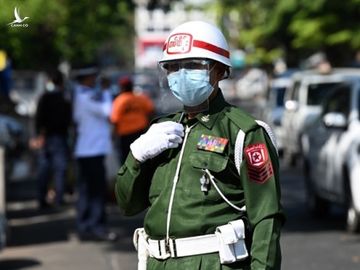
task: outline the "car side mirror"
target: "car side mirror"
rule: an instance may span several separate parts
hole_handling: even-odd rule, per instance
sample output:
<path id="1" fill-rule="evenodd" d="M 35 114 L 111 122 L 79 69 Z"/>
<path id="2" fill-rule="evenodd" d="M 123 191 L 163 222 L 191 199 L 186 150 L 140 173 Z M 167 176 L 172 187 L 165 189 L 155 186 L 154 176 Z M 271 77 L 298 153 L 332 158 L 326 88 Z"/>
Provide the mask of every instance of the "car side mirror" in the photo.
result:
<path id="1" fill-rule="evenodd" d="M 298 108 L 298 102 L 294 100 L 287 100 L 285 103 L 285 108 L 290 111 L 296 111 Z"/>
<path id="2" fill-rule="evenodd" d="M 325 114 L 322 119 L 325 126 L 329 128 L 337 128 L 346 129 L 347 127 L 347 121 L 346 117 L 343 113 L 335 112 L 331 112 Z"/>

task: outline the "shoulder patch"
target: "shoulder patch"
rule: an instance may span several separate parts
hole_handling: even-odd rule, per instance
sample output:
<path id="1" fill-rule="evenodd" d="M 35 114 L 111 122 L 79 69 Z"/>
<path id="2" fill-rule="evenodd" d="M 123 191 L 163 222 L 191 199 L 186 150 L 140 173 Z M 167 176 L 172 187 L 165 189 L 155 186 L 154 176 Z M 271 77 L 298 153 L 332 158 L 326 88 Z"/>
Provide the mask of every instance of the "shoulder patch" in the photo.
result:
<path id="1" fill-rule="evenodd" d="M 244 149 L 247 166 L 248 175 L 249 179 L 258 183 L 264 183 L 272 177 L 274 173 L 273 171 L 272 164 L 269 158 L 269 154 L 266 145 L 262 143 L 257 144 L 253 144 L 249 145 Z"/>

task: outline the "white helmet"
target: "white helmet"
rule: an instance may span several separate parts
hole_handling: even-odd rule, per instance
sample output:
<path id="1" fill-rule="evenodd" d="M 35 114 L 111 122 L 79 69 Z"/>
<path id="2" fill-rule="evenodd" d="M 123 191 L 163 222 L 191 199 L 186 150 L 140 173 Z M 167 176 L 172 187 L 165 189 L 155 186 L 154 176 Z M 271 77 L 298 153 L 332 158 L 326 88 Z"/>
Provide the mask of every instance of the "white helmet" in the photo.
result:
<path id="1" fill-rule="evenodd" d="M 173 30 L 165 42 L 163 50 L 163 56 L 159 63 L 167 61 L 191 58 L 205 58 L 214 60 L 220 62 L 231 68 L 229 48 L 227 43 L 221 31 L 216 27 L 208 23 L 200 21 L 190 21 L 180 25 Z"/>

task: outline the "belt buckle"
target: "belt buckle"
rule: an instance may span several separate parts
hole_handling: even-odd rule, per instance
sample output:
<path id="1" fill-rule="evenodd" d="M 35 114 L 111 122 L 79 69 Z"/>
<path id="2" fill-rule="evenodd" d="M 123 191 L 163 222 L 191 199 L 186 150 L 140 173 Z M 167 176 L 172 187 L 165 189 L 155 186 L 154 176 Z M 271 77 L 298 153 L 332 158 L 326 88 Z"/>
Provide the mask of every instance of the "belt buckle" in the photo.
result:
<path id="1" fill-rule="evenodd" d="M 158 246 L 160 258 L 164 260 L 169 258 L 170 256 L 171 258 L 171 253 L 169 245 L 167 240 L 166 239 L 164 240 L 158 240 Z"/>
<path id="2" fill-rule="evenodd" d="M 177 254 L 176 239 L 172 238 L 169 238 L 169 241 L 167 241 L 166 246 L 167 252 L 169 252 L 172 258 L 177 258 Z"/>

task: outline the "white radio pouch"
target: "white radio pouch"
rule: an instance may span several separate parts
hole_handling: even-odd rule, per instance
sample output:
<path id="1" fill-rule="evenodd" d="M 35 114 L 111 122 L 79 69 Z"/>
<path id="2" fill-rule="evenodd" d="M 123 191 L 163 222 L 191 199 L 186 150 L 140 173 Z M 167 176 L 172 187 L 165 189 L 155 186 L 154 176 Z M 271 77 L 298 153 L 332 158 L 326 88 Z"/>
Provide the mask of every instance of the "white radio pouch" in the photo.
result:
<path id="1" fill-rule="evenodd" d="M 215 233 L 217 237 L 219 245 L 219 255 L 221 264 L 229 264 L 238 261 L 246 259 L 249 255 L 246 247 L 245 240 L 245 226 L 244 221 L 240 219 L 240 220 L 231 221 L 228 224 L 217 227 Z"/>

